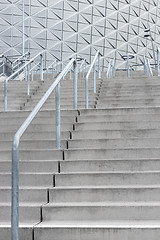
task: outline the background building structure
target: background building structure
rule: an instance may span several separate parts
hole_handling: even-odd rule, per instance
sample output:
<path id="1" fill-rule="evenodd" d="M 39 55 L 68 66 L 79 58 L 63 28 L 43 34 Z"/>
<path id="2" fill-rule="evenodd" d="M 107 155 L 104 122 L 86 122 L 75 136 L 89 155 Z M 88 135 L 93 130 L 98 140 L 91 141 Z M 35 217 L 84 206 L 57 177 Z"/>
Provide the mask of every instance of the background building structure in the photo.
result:
<path id="1" fill-rule="evenodd" d="M 24 0 L 25 5 L 24 9 L 25 41 L 25 52 L 29 51 L 32 56 L 43 50 L 47 50 L 45 56 L 47 65 L 55 59 L 62 61 L 68 61 L 69 57 L 77 55 L 86 58 L 89 63 L 95 54 L 96 50 L 100 50 L 101 54 L 105 57 L 104 66 L 108 66 L 108 59 L 116 57 L 116 64 L 117 68 L 123 68 L 125 64 L 121 56 L 126 54 L 130 54 L 135 56 L 132 62 L 140 64 L 143 60 L 143 55 L 145 54 L 153 59 L 153 55 L 152 46 L 150 38 L 144 38 L 144 30 L 150 27 L 152 36 L 154 40 L 155 49 L 159 45 L 160 39 L 160 1 L 156 0 L 69 0 Z M 22 32 L 23 28 L 22 23 L 22 0 L 1 0 L 0 9 L 0 54 L 4 53 L 6 56 L 22 54 Z"/>

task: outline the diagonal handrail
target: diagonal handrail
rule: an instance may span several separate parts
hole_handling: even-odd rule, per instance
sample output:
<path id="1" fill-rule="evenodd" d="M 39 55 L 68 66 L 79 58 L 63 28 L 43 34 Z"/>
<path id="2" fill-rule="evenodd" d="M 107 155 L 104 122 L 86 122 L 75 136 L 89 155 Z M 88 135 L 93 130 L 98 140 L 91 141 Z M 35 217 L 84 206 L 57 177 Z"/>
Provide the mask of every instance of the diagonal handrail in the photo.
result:
<path id="1" fill-rule="evenodd" d="M 33 120 L 55 88 L 56 88 L 56 148 L 60 150 L 60 96 L 60 82 L 64 75 L 66 75 L 72 66 L 73 64 L 74 72 L 74 89 L 74 102 L 74 109 L 77 109 L 77 64 L 76 60 L 72 58 L 65 68 L 64 69 L 59 75 L 44 95 L 24 122 L 16 133 L 13 139 L 12 146 L 12 198 L 11 219 L 11 239 L 14 240 L 18 240 L 19 235 L 18 231 L 19 225 L 19 145 L 21 137 Z"/>
<path id="2" fill-rule="evenodd" d="M 90 74 L 93 68 L 93 77 L 94 89 L 94 93 L 96 93 L 96 77 L 95 64 L 97 60 L 98 57 L 98 78 L 100 78 L 100 57 L 101 55 L 99 51 L 98 50 L 93 60 L 87 73 L 85 79 L 85 106 L 87 110 L 88 108 L 88 79 Z"/>

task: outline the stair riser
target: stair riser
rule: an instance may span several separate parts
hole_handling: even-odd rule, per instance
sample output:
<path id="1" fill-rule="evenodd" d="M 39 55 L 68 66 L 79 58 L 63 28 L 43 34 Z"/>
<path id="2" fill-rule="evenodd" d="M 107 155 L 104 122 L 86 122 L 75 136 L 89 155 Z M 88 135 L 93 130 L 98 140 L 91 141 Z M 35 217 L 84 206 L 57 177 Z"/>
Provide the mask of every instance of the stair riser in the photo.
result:
<path id="1" fill-rule="evenodd" d="M 158 173 L 104 173 L 90 174 L 84 173 L 80 174 L 76 173 L 78 174 L 64 174 L 56 175 L 55 181 L 55 185 L 56 187 L 60 187 L 81 186 L 111 186 L 115 185 L 119 186 L 124 185 L 122 186 L 131 185 L 158 185 L 160 180 L 160 174 Z"/>
<path id="2" fill-rule="evenodd" d="M 53 187 L 54 183 L 54 179 L 53 174 L 37 174 L 39 175 L 31 174 L 27 174 L 23 175 L 21 174 L 19 178 L 19 183 L 20 187 Z M 11 187 L 11 174 L 0 174 L 0 187 Z"/>
<path id="3" fill-rule="evenodd" d="M 81 206 L 74 206 L 68 207 L 70 206 L 64 207 L 66 206 L 58 207 L 42 207 L 43 222 L 44 221 L 55 221 L 53 220 L 60 221 L 64 220 L 69 221 L 102 221 L 109 220 L 107 221 L 118 220 L 160 220 L 160 206 L 155 206 L 157 207 L 151 206 L 115 206 L 103 206 L 99 205 L 101 206 Z"/>
<path id="4" fill-rule="evenodd" d="M 48 194 L 47 193 L 47 189 L 42 189 L 44 188 L 38 189 L 30 188 L 32 189 L 20 189 L 19 194 L 19 200 L 20 204 L 30 204 L 35 203 L 41 205 L 39 204 L 43 204 L 47 203 L 48 199 L 47 198 Z M 9 189 L 0 189 L 0 201 L 1 205 L 3 203 L 7 204 L 6 203 L 10 204 L 11 200 L 11 190 Z"/>
<path id="5" fill-rule="evenodd" d="M 70 172 L 70 173 L 87 172 L 109 172 L 132 171 L 160 171 L 160 161 L 159 159 L 143 160 L 103 160 L 96 159 L 98 160 L 87 161 L 87 160 L 81 161 L 83 160 L 77 161 L 61 161 L 60 164 L 60 171 L 61 173 L 65 173 Z"/>
<path id="6" fill-rule="evenodd" d="M 148 188 L 137 188 L 139 189 L 133 188 L 128 188 L 124 189 L 120 188 L 101 189 L 99 188 L 95 189 L 91 188 L 92 189 L 50 189 L 49 192 L 49 202 L 52 203 L 63 203 L 67 202 L 71 203 L 75 203 L 88 202 L 86 203 L 95 202 L 110 202 L 108 201 L 117 202 L 119 201 L 126 202 L 133 201 L 131 202 L 138 201 L 159 201 L 160 197 L 160 190 L 159 188 L 155 189 Z"/>
<path id="7" fill-rule="evenodd" d="M 129 240 L 135 240 L 139 239 L 144 240 L 158 240 L 160 236 L 160 230 L 159 228 L 155 229 L 151 229 L 141 228 L 140 229 L 134 228 L 113 227 L 109 227 L 107 228 L 106 226 L 102 227 L 90 227 L 92 226 L 86 227 L 65 227 L 59 228 L 55 226 L 54 228 L 35 228 L 34 231 L 35 240 L 51 240 L 51 236 L 52 236 L 52 240 L 72 240 L 70 239 L 79 240 L 98 240 L 96 239 L 107 240 L 105 239 L 114 240 L 122 239 Z"/>
<path id="8" fill-rule="evenodd" d="M 22 173 L 55 173 L 57 172 L 58 174 L 58 161 L 54 160 L 55 161 L 50 160 L 52 161 L 43 160 L 45 161 L 40 161 L 36 160 L 38 161 L 20 161 L 19 166 L 19 171 Z M 11 173 L 11 161 L 1 161 L 0 164 L 1 168 L 0 169 L 0 173 Z"/>
<path id="9" fill-rule="evenodd" d="M 31 207 L 28 206 L 26 207 L 23 206 L 19 207 L 19 221 L 22 223 L 30 223 L 28 222 L 35 223 L 39 223 L 41 218 L 40 211 L 40 206 L 38 207 L 35 206 Z M 3 222 L 10 223 L 11 215 L 11 207 L 7 206 L 1 206 L 0 204 L 0 213 L 1 211 L 0 218 L 0 222 Z"/>
<path id="10" fill-rule="evenodd" d="M 83 140 L 79 141 L 81 140 L 69 140 L 68 143 L 68 148 L 71 149 L 94 149 L 92 148 L 99 149 L 111 149 L 115 148 L 119 149 L 128 148 L 149 148 L 160 147 L 160 138 L 150 138 L 146 139 L 141 138 L 137 139 L 127 139 L 102 140 L 98 140 L 100 139 L 93 140 L 89 139 Z M 1 148 L 1 143 L 0 146 Z"/>
<path id="11" fill-rule="evenodd" d="M 55 150 L 50 150 L 46 149 L 48 150 L 21 150 L 19 154 L 20 158 L 20 160 L 63 160 L 63 153 L 61 151 Z M 0 160 L 10 160 L 12 159 L 12 155 L 11 151 L 3 150 L 5 151 L 0 151 Z"/>
<path id="12" fill-rule="evenodd" d="M 132 129 L 134 130 L 92 130 L 94 131 L 90 130 L 76 131 L 72 131 L 72 139 L 88 139 L 89 136 L 92 139 L 111 139 L 124 138 L 128 138 L 132 137 L 137 138 L 141 137 L 159 138 L 160 136 L 160 130 L 158 129 L 140 129 L 136 130 Z"/>
<path id="13" fill-rule="evenodd" d="M 67 160 L 94 160 L 101 159 L 99 160 L 116 159 L 122 159 L 126 160 L 131 159 L 147 159 L 156 158 L 158 159 L 160 155 L 160 148 L 137 148 L 132 149 L 110 149 L 112 150 L 106 149 L 99 149 L 73 150 L 65 150 L 64 153 L 64 159 Z"/>

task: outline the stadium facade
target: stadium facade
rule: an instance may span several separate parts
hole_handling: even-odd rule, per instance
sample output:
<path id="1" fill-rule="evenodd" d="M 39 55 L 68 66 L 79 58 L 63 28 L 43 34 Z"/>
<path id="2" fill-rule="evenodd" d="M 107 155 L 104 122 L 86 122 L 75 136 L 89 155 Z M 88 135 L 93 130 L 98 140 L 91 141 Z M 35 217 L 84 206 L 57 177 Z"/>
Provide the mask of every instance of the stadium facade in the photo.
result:
<path id="1" fill-rule="evenodd" d="M 150 28 L 154 42 L 155 50 L 160 41 L 160 1 L 156 0 L 24 0 L 25 7 L 24 8 L 25 15 L 24 19 L 25 31 L 25 51 L 30 51 L 32 56 L 41 51 L 46 50 L 47 65 L 55 59 L 62 61 L 66 61 L 72 56 L 77 55 L 86 58 L 89 63 L 95 54 L 96 50 L 100 50 L 101 54 L 105 57 L 104 66 L 108 65 L 107 60 L 116 57 L 118 68 L 124 67 L 124 62 L 121 57 L 122 55 L 129 54 L 136 56 L 132 62 L 141 63 L 144 54 L 153 59 L 153 55 L 152 46 L 150 38 L 144 38 L 144 30 Z M 1 0 L 0 9 L 0 53 L 6 55 L 17 55 L 22 53 L 22 0 Z"/>

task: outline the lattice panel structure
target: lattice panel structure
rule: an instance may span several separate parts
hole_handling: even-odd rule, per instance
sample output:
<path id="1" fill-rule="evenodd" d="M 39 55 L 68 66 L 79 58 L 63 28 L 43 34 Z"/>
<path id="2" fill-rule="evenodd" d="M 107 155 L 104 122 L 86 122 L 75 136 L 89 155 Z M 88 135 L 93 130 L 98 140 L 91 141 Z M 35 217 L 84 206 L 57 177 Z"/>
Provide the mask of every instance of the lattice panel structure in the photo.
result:
<path id="1" fill-rule="evenodd" d="M 133 62 L 137 63 L 141 63 L 144 53 L 153 59 L 153 53 L 150 39 L 144 38 L 144 29 L 150 27 L 155 47 L 157 46 L 160 41 L 160 1 L 156 0 L 25 0 L 25 50 L 30 51 L 33 56 L 40 51 L 46 49 L 46 55 L 47 65 L 55 59 L 62 61 L 67 61 L 69 57 L 76 55 L 84 57 L 90 62 L 96 50 L 99 50 L 107 60 L 116 56 L 117 62 L 119 69 L 125 65 L 120 55 L 129 54 L 135 55 Z M 22 0 L 1 0 L 0 9 L 0 53 L 7 55 L 14 55 L 22 53 Z M 104 59 L 104 65 L 107 66 L 108 62 Z"/>

